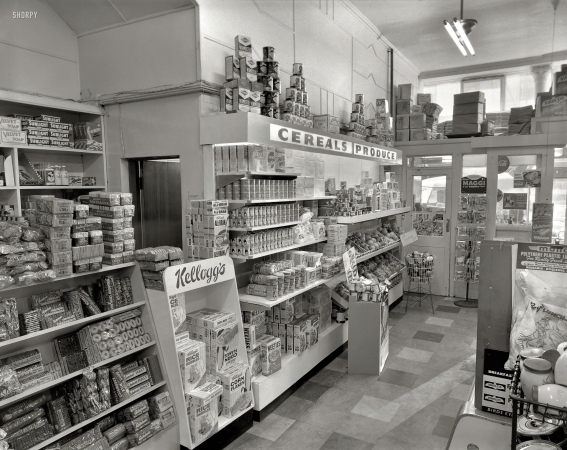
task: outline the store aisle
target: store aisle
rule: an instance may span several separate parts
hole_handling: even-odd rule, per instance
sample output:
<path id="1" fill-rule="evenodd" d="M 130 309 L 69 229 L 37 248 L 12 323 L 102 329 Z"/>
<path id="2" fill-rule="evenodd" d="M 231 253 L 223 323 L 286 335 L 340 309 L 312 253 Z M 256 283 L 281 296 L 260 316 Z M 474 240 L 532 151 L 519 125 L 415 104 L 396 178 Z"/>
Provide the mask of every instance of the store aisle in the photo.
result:
<path id="1" fill-rule="evenodd" d="M 432 316 L 429 304 L 410 308 L 404 314 L 405 302 L 398 306 L 390 313 L 390 353 L 382 376 L 348 375 L 347 370 L 347 350 L 323 369 L 316 374 L 261 423 L 255 422 L 253 427 L 227 449 L 257 450 L 272 449 L 307 450 L 330 449 L 364 450 L 425 448 L 429 450 L 445 449 L 455 418 L 471 387 L 474 378 L 477 314 L 477 309 L 461 309 L 454 306 L 452 300 L 437 296 L 434 302 L 435 312 Z"/>

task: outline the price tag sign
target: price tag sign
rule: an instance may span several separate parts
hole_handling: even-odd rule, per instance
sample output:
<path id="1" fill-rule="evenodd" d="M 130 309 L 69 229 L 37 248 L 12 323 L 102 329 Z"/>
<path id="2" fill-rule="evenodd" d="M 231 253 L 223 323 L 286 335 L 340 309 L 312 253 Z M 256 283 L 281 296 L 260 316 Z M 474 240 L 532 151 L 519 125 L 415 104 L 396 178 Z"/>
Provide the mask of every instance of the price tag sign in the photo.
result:
<path id="1" fill-rule="evenodd" d="M 356 260 L 356 254 L 354 248 L 350 248 L 348 251 L 343 254 L 343 260 L 347 281 L 354 282 L 354 279 L 358 277 L 358 272 Z"/>
<path id="2" fill-rule="evenodd" d="M 415 229 L 413 229 L 409 231 L 400 235 L 401 243 L 402 241 L 402 246 L 405 247 L 417 241 L 418 239 L 417 233 Z"/>

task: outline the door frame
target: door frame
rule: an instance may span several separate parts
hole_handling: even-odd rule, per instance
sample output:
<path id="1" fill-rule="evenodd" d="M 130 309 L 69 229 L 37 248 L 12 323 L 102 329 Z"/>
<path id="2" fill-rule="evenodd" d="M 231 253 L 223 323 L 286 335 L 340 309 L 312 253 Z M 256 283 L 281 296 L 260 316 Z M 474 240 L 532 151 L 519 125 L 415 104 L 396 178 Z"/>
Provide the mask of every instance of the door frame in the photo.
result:
<path id="1" fill-rule="evenodd" d="M 455 201 L 454 196 L 453 181 L 454 167 L 417 168 L 407 168 L 405 178 L 407 203 L 410 207 L 410 222 L 413 229 L 413 177 L 421 175 L 428 176 L 434 175 L 447 177 L 445 189 L 446 200 L 444 230 L 449 233 L 448 240 L 448 247 L 445 256 L 448 267 L 447 275 L 449 280 L 445 280 L 444 292 L 443 296 L 451 296 L 453 289 L 454 264 L 452 264 L 454 257 L 454 248 L 455 235 L 454 230 L 456 223 L 453 218 Z"/>

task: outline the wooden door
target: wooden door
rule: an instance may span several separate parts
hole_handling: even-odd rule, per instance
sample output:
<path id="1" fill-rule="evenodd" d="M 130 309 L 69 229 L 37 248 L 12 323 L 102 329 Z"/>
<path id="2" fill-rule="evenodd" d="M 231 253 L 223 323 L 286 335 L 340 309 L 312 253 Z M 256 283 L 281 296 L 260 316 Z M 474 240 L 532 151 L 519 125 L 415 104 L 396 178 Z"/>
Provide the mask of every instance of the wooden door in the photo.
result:
<path id="1" fill-rule="evenodd" d="M 169 245 L 182 248 L 182 240 L 183 236 L 182 221 L 181 178 L 179 162 L 152 160 L 146 160 L 141 162 L 140 184 L 141 222 L 142 246 L 136 246 L 139 248 L 152 247 L 164 245 Z"/>

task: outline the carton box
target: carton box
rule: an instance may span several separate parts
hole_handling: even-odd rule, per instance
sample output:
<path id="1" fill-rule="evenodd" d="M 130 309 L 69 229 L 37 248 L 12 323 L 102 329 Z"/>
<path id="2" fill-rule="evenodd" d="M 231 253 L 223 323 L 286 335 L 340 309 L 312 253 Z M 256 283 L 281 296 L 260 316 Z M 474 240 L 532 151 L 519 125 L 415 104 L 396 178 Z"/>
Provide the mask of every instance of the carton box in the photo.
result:
<path id="1" fill-rule="evenodd" d="M 223 112 L 232 112 L 233 110 L 233 93 L 232 89 L 228 89 L 224 88 L 220 90 L 220 111 Z"/>
<path id="2" fill-rule="evenodd" d="M 234 88 L 232 92 L 233 100 L 233 112 L 250 112 L 250 92 L 248 89 L 240 88 Z"/>
<path id="3" fill-rule="evenodd" d="M 483 114 L 485 109 L 485 103 L 473 102 L 475 103 L 466 103 L 454 105 L 453 110 L 453 115 L 474 114 Z"/>
<path id="4" fill-rule="evenodd" d="M 237 150 L 235 145 L 231 145 L 230 147 L 229 145 L 229 171 L 234 172 L 238 170 Z"/>
<path id="5" fill-rule="evenodd" d="M 556 72 L 555 75 L 555 95 L 566 95 L 567 93 L 567 70 L 563 70 L 560 72 Z"/>
<path id="6" fill-rule="evenodd" d="M 427 130 L 424 128 L 421 128 L 417 129 L 410 129 L 410 141 L 417 141 L 426 140 L 427 138 Z"/>
<path id="7" fill-rule="evenodd" d="M 251 39 L 252 38 L 240 35 L 236 35 L 235 38 L 235 48 L 236 54 L 239 58 L 242 57 L 252 57 L 252 48 Z"/>
<path id="8" fill-rule="evenodd" d="M 410 127 L 410 115 L 408 114 L 398 114 L 396 117 L 396 130 L 408 130 Z"/>
<path id="9" fill-rule="evenodd" d="M 246 145 L 238 145 L 237 148 L 237 170 L 240 171 L 246 171 L 249 169 L 248 162 L 248 146 Z"/>
<path id="10" fill-rule="evenodd" d="M 426 115 L 424 114 L 411 114 L 409 120 L 410 118 L 410 129 L 415 129 L 422 128 L 426 126 Z"/>
<path id="11" fill-rule="evenodd" d="M 180 346 L 177 351 L 182 380 L 185 393 L 189 393 L 199 385 L 205 374 L 206 370 L 206 355 L 205 342 L 194 341 L 190 340 L 190 341 Z"/>
<path id="12" fill-rule="evenodd" d="M 21 120 L 17 118 L 0 116 L 0 130 L 22 131 L 21 123 Z"/>
<path id="13" fill-rule="evenodd" d="M 481 130 L 482 125 L 479 123 L 457 124 L 453 123 L 452 132 L 453 135 L 468 134 L 472 134 L 479 133 Z"/>
<path id="14" fill-rule="evenodd" d="M 227 81 L 240 78 L 240 62 L 238 57 L 232 56 L 227 56 L 225 59 L 225 77 Z"/>
<path id="15" fill-rule="evenodd" d="M 274 324 L 274 329 L 272 335 L 279 338 L 281 342 L 281 352 L 283 353 L 287 353 L 287 325 L 285 324 Z"/>
<path id="16" fill-rule="evenodd" d="M 419 93 L 417 95 L 417 105 L 424 105 L 428 103 L 431 103 L 431 94 Z"/>
<path id="17" fill-rule="evenodd" d="M 458 105 L 468 103 L 485 103 L 485 96 L 483 92 L 479 91 L 472 92 L 464 93 L 454 95 L 454 105 Z"/>
<path id="18" fill-rule="evenodd" d="M 399 142 L 409 141 L 410 139 L 410 130 L 408 129 L 399 129 L 401 130 L 396 130 L 396 141 Z"/>
<path id="19" fill-rule="evenodd" d="M 313 118 L 313 129 L 319 129 L 338 134 L 340 133 L 340 121 L 338 117 L 331 115 L 314 115 Z"/>
<path id="20" fill-rule="evenodd" d="M 189 425 L 193 443 L 194 445 L 198 445 L 207 439 L 218 431 L 218 396 L 222 394 L 223 387 L 211 382 L 207 382 L 190 392 L 186 397 L 186 403 L 188 403 L 189 415 Z"/>
<path id="21" fill-rule="evenodd" d="M 224 371 L 219 372 L 219 375 L 223 389 L 222 402 L 222 415 L 226 417 L 231 418 L 237 415 L 245 410 L 253 404 L 250 369 L 247 364 L 238 363 Z"/>
<path id="22" fill-rule="evenodd" d="M 250 373 L 252 377 L 258 375 L 262 373 L 261 349 L 261 345 L 259 343 L 254 347 L 247 351 L 247 358 L 250 369 Z"/>
<path id="23" fill-rule="evenodd" d="M 254 91 L 250 91 L 249 98 L 250 109 L 249 109 L 251 113 L 259 114 L 261 113 L 262 99 L 262 93 L 260 92 Z"/>
<path id="24" fill-rule="evenodd" d="M 567 95 L 555 95 L 550 99 L 542 101 L 541 112 L 541 117 L 548 117 L 562 115 L 567 115 Z"/>
<path id="25" fill-rule="evenodd" d="M 240 78 L 247 80 L 251 82 L 256 82 L 258 79 L 256 61 L 251 57 L 247 56 L 245 57 L 240 57 L 239 61 L 240 69 Z"/>
<path id="26" fill-rule="evenodd" d="M 413 102 L 413 100 L 409 99 L 401 99 L 403 100 L 398 100 L 396 103 L 396 114 L 400 115 L 401 114 L 411 114 L 412 110 Z"/>
<path id="27" fill-rule="evenodd" d="M 279 338 L 268 335 L 261 339 L 260 344 L 262 348 L 262 375 L 268 376 L 281 369 L 281 342 Z"/>
<path id="28" fill-rule="evenodd" d="M 398 86 L 398 98 L 403 100 L 407 100 L 415 98 L 415 93 L 414 86 L 411 84 L 401 84 L 399 85 Z"/>
<path id="29" fill-rule="evenodd" d="M 25 131 L 16 131 L 12 130 L 0 129 L 0 143 L 5 144 L 24 145 L 28 145 L 27 134 Z"/>
<path id="30" fill-rule="evenodd" d="M 386 99 L 376 99 L 376 113 L 378 114 L 389 113 L 389 101 Z"/>
<path id="31" fill-rule="evenodd" d="M 484 115 L 481 113 L 471 113 L 473 114 L 468 114 L 454 115 L 453 118 L 453 126 L 456 124 L 479 123 L 481 123 L 484 119 Z"/>
<path id="32" fill-rule="evenodd" d="M 264 171 L 271 172 L 276 172 L 276 148 L 273 146 L 267 146 L 262 149 L 262 154 Z"/>
<path id="33" fill-rule="evenodd" d="M 214 375 L 219 371 L 227 368 L 236 363 L 238 358 L 238 323 L 234 321 L 216 327 L 210 331 L 210 363 L 209 372 Z"/>
<path id="34" fill-rule="evenodd" d="M 308 322 L 306 316 L 296 319 L 290 324 L 288 324 L 288 330 L 291 324 L 293 326 L 293 354 L 300 354 L 307 349 L 307 342 Z"/>

